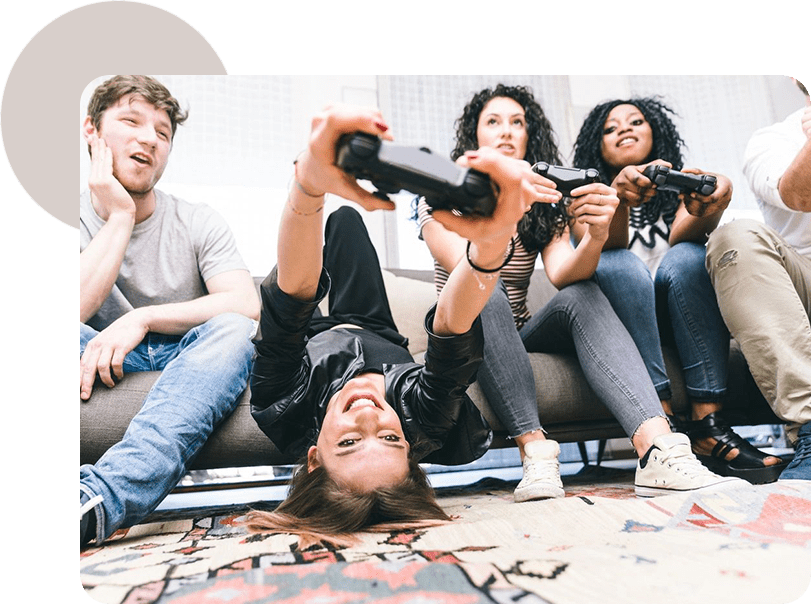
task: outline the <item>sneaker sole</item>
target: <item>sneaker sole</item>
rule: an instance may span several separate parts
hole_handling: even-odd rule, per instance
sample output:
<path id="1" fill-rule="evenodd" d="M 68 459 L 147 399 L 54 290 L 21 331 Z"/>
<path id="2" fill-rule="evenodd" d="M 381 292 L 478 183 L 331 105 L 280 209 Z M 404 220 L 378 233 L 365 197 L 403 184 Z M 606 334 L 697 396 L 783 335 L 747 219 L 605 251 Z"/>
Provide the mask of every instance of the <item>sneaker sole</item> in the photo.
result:
<path id="1" fill-rule="evenodd" d="M 518 491 L 514 492 L 514 501 L 517 503 L 535 500 L 551 499 L 556 498 L 561 498 L 565 496 L 564 490 L 554 487 L 545 487 L 541 489 L 528 489 L 519 493 Z"/>
<path id="2" fill-rule="evenodd" d="M 702 491 L 722 490 L 723 489 L 742 485 L 747 483 L 741 479 L 733 479 L 701 487 L 690 489 L 671 489 L 659 487 L 651 487 L 639 485 L 635 485 L 635 495 L 644 498 L 648 498 L 671 494 L 688 493 Z"/>

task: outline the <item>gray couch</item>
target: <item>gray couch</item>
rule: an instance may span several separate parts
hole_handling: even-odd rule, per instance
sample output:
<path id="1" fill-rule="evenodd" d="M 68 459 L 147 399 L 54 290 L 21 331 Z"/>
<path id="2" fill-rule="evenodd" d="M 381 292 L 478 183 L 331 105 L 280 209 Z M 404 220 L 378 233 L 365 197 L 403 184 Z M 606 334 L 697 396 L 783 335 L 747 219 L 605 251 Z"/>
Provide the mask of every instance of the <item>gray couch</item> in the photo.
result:
<path id="1" fill-rule="evenodd" d="M 620 426 L 587 385 L 576 358 L 567 355 L 534 353 L 530 357 L 535 376 L 539 414 L 542 423 L 550 437 L 562 443 L 610 439 L 626 436 Z M 120 440 L 157 376 L 157 372 L 127 374 L 112 390 L 98 382 L 90 401 L 80 403 L 80 463 L 93 463 L 111 446 Z M 247 391 L 241 398 L 235 412 L 219 426 L 193 462 L 190 469 L 234 468 L 252 466 L 285 465 L 299 461 L 284 458 L 258 428 L 250 414 L 249 395 Z M 427 339 L 422 326 L 423 315 L 436 298 L 430 271 L 383 271 L 392 309 L 399 330 L 410 339 L 410 352 L 419 360 L 425 349 Z M 780 424 L 757 389 L 734 340 L 731 351 L 729 385 L 730 397 L 725 409 L 732 425 Z M 683 381 L 675 352 L 665 348 L 665 359 L 674 394 L 672 404 L 676 412 L 686 412 L 688 408 Z M 488 405 L 478 385 L 474 383 L 468 392 L 495 431 L 494 447 L 514 446 Z M 530 310 L 540 308 L 556 291 L 540 269 L 533 277 L 529 297 Z"/>

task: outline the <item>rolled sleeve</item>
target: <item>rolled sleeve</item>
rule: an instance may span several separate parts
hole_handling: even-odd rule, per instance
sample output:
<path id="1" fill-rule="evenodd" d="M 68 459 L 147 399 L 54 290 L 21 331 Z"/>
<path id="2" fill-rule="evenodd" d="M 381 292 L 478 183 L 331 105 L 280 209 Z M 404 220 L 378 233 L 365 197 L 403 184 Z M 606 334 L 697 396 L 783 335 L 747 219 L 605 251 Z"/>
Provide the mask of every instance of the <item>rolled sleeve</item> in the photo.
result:
<path id="1" fill-rule="evenodd" d="M 750 139 L 745 150 L 743 172 L 752 190 L 758 199 L 763 203 L 787 210 L 778 190 L 779 181 L 797 154 L 797 133 L 801 131 L 799 125 L 799 113 L 790 115 L 785 121 L 757 130 Z"/>

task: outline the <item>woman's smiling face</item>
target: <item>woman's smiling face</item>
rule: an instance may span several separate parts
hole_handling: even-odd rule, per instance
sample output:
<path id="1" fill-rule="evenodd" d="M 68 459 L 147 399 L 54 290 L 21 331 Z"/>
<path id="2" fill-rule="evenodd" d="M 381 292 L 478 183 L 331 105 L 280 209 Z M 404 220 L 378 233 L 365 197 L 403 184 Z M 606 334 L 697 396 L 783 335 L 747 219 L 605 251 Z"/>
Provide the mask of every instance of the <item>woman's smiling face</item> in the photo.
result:
<path id="1" fill-rule="evenodd" d="M 310 448 L 308 455 L 308 470 L 323 466 L 332 479 L 340 485 L 362 492 L 367 492 L 380 487 L 394 485 L 404 480 L 408 472 L 408 457 L 409 445 L 405 438 L 399 416 L 385 398 L 385 379 L 383 375 L 368 372 L 349 380 L 340 391 L 333 396 L 328 405 L 316 445 Z"/>
<path id="2" fill-rule="evenodd" d="M 653 150 L 653 133 L 650 125 L 642 113 L 636 106 L 629 104 L 623 104 L 613 108 L 606 119 L 604 126 L 601 147 L 601 155 L 607 164 L 618 171 L 629 165 L 639 165 L 645 163 Z"/>

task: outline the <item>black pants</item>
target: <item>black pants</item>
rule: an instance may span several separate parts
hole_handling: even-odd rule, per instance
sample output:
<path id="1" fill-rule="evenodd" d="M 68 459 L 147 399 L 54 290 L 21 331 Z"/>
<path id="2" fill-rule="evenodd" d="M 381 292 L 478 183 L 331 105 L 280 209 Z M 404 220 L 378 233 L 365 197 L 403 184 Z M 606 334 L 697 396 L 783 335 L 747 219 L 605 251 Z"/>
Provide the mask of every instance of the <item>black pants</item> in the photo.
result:
<path id="1" fill-rule="evenodd" d="M 393 358 L 389 362 L 406 362 L 401 352 L 407 348 L 408 340 L 399 333 L 391 312 L 377 254 L 359 212 L 350 207 L 344 205 L 329 216 L 326 223 L 323 263 L 332 280 L 332 286 L 328 301 L 328 316 L 314 317 L 311 326 L 311 334 L 319 333 L 340 324 L 347 323 L 356 325 L 374 333 L 400 348 L 392 351 Z"/>

